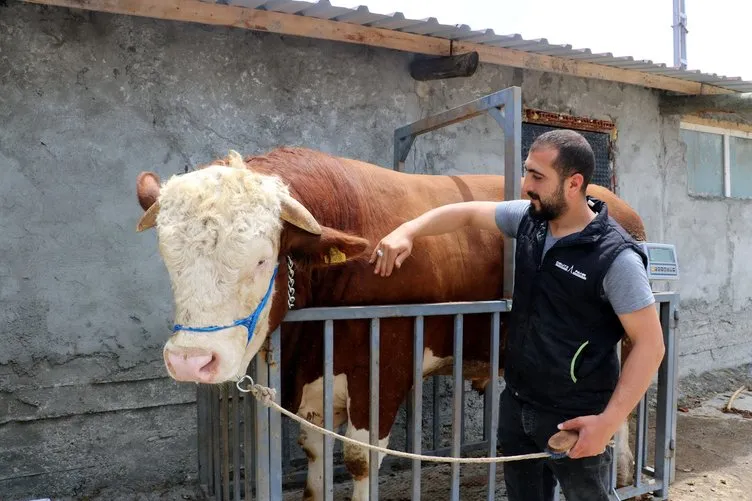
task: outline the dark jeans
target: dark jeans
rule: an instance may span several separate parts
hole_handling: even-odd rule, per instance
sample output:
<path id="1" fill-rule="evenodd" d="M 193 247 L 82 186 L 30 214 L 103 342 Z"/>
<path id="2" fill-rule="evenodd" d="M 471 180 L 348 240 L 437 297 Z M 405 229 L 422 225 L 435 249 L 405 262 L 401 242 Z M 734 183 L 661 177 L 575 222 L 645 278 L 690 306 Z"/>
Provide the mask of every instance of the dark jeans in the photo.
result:
<path id="1" fill-rule="evenodd" d="M 611 449 L 607 448 L 605 453 L 598 456 L 576 459 L 566 457 L 561 459 L 538 459 L 503 462 L 506 487 L 509 501 L 549 501 L 553 499 L 556 479 L 558 479 L 567 501 L 608 501 L 610 468 L 612 459 Z M 498 435 L 499 446 L 503 455 L 513 455 L 533 453 L 545 450 L 549 438 L 558 431 L 557 425 L 569 418 L 540 411 L 514 397 L 509 389 L 505 388 L 500 399 L 500 413 Z"/>

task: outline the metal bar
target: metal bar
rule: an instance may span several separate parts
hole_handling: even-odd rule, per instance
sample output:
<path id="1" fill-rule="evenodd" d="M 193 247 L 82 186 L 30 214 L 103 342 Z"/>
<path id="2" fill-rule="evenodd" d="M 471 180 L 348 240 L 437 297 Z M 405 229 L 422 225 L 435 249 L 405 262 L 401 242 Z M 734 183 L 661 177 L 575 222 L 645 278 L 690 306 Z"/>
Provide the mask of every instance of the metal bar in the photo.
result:
<path id="1" fill-rule="evenodd" d="M 213 435 L 213 452 L 214 482 L 212 493 L 216 498 L 220 498 L 222 493 L 221 464 L 220 460 L 221 446 L 220 436 L 221 426 L 221 422 L 219 417 L 220 409 L 220 389 L 216 386 L 212 386 L 212 407 Z"/>
<path id="2" fill-rule="evenodd" d="M 644 444 L 647 442 L 646 438 L 646 425 L 648 417 L 647 410 L 647 394 L 639 401 L 637 412 L 637 421 L 635 441 L 635 452 L 636 456 L 635 461 L 635 469 L 634 482 L 635 486 L 640 487 L 642 484 L 643 471 L 642 470 L 645 465 L 646 457 L 644 448 Z"/>
<path id="3" fill-rule="evenodd" d="M 413 144 L 414 144 L 415 136 L 400 137 L 398 131 L 395 131 L 394 145 L 394 156 L 393 165 L 394 169 L 400 172 L 404 172 L 404 164 L 406 159 Z"/>
<path id="4" fill-rule="evenodd" d="M 281 414 L 276 412 L 269 412 L 269 438 L 270 442 L 269 446 L 270 454 L 270 491 L 271 499 L 282 499 L 282 418 Z M 267 357 L 268 374 L 270 387 L 274 388 L 281 389 L 281 327 L 277 327 L 271 334 L 269 343 L 270 345 L 267 353 Z"/>
<path id="5" fill-rule="evenodd" d="M 730 142 L 730 138 L 728 134 L 722 134 L 723 156 L 723 171 L 724 193 L 724 197 L 731 197 L 731 165 Z"/>
<path id="6" fill-rule="evenodd" d="M 413 389 L 411 393 L 410 433 L 411 441 L 411 452 L 415 454 L 421 454 L 422 444 L 422 416 L 423 382 L 424 318 L 421 316 L 417 316 L 414 321 L 413 368 Z M 420 501 L 421 495 L 421 460 L 412 460 L 412 490 L 411 501 Z"/>
<path id="7" fill-rule="evenodd" d="M 490 408 L 490 420 L 487 426 L 488 432 L 487 436 L 488 444 L 488 457 L 497 457 L 497 437 L 496 430 L 498 426 L 499 412 L 498 384 L 500 335 L 500 314 L 497 312 L 493 314 L 492 321 L 490 351 L 490 382 L 486 389 L 486 395 L 491 394 L 488 400 Z M 489 463 L 488 468 L 487 501 L 494 501 L 496 498 L 495 494 L 496 486 L 496 463 Z"/>
<path id="8" fill-rule="evenodd" d="M 434 375 L 432 378 L 433 385 L 432 390 L 432 407 L 433 405 L 432 414 L 432 445 L 434 451 L 438 450 L 441 444 L 440 429 L 440 403 L 439 405 L 440 391 L 439 386 L 440 380 L 439 376 Z"/>
<path id="9" fill-rule="evenodd" d="M 668 459 L 672 453 L 671 449 L 670 436 L 672 427 L 671 414 L 673 409 L 669 408 L 674 403 L 673 392 L 674 354 L 670 331 L 670 303 L 662 302 L 659 304 L 661 324 L 666 348 L 664 358 L 659 367 L 656 414 L 655 472 L 655 480 L 661 482 L 661 487 L 656 493 L 657 499 L 667 499 L 669 480 L 670 473 Z"/>
<path id="10" fill-rule="evenodd" d="M 323 358 L 324 356 L 323 373 L 324 384 L 323 395 L 324 428 L 328 430 L 333 430 L 333 332 L 334 332 L 332 319 L 325 321 Z M 334 443 L 332 437 L 324 435 L 324 473 L 323 477 L 324 483 L 324 501 L 333 501 L 333 449 Z"/>
<path id="11" fill-rule="evenodd" d="M 453 374 L 453 411 L 452 434 L 452 455 L 459 458 L 461 451 L 461 424 L 463 411 L 462 390 L 464 385 L 463 374 L 463 314 L 456 314 L 454 324 Z M 451 463 L 451 501 L 459 501 L 460 481 L 460 463 Z"/>
<path id="12" fill-rule="evenodd" d="M 255 448 L 252 441 L 253 429 L 254 420 L 252 416 L 253 400 L 249 394 L 243 394 L 244 423 L 244 492 L 246 501 L 250 501 L 252 493 L 252 473 L 254 470 L 252 460 Z"/>
<path id="13" fill-rule="evenodd" d="M 241 496 L 240 480 L 241 474 L 240 447 L 241 444 L 240 439 L 240 393 L 234 383 L 231 388 L 232 400 L 232 434 L 233 438 L 232 442 L 233 454 L 233 496 L 235 501 L 241 501 Z"/>
<path id="14" fill-rule="evenodd" d="M 668 463 L 669 475 L 669 483 L 673 482 L 675 478 L 676 460 L 676 431 L 678 418 L 677 414 L 678 406 L 678 389 L 677 391 L 679 368 L 679 352 L 677 344 L 678 340 L 676 336 L 671 334 L 671 330 L 669 328 L 669 341 L 671 345 L 670 350 L 673 354 L 673 370 L 671 374 L 670 385 L 673 395 L 673 401 L 670 407 L 671 411 L 670 415 L 672 424 L 670 437 L 671 453 Z M 679 300 L 678 293 L 669 300 L 668 322 L 670 322 L 675 313 Z"/>
<path id="15" fill-rule="evenodd" d="M 426 118 L 417 121 L 405 126 L 399 128 L 395 130 L 395 137 L 403 138 L 411 136 L 416 136 L 478 116 L 486 110 L 490 108 L 503 106 L 507 100 L 507 95 L 511 89 L 504 89 L 467 103 Z"/>
<path id="16" fill-rule="evenodd" d="M 197 385 L 196 393 L 197 407 L 197 435 L 198 457 L 199 485 L 208 486 L 208 476 L 211 470 L 209 463 L 208 456 L 210 452 L 207 435 L 207 430 L 212 430 L 208 425 L 208 409 L 205 388 L 201 385 Z"/>
<path id="17" fill-rule="evenodd" d="M 380 376 L 379 372 L 380 364 L 380 325 L 378 317 L 371 320 L 370 333 L 370 393 L 369 440 L 371 445 L 378 445 L 379 439 L 379 384 Z M 371 450 L 369 452 L 369 499 L 378 499 L 378 452 Z"/>
<path id="18" fill-rule="evenodd" d="M 494 301 L 460 302 L 398 305 L 337 307 L 316 307 L 290 311 L 285 315 L 284 322 L 367 319 L 374 319 L 400 317 L 432 316 L 445 315 L 491 313 L 498 312 L 507 312 L 511 310 L 511 301 L 505 300 L 498 300 Z"/>
<path id="19" fill-rule="evenodd" d="M 256 400 L 255 406 L 256 410 L 256 499 L 261 500 L 266 500 L 270 499 L 270 457 L 269 426 L 269 410 L 261 401 Z M 260 353 L 253 358 L 256 362 L 256 383 L 260 384 L 264 386 L 268 386 L 268 366 L 264 356 Z"/>
<path id="20" fill-rule="evenodd" d="M 229 462 L 230 453 L 229 432 L 229 389 L 227 383 L 220 386 L 221 397 L 220 416 L 222 438 L 221 436 L 222 459 L 222 499 L 225 501 L 230 501 Z"/>
<path id="21" fill-rule="evenodd" d="M 522 153 L 521 144 L 522 108 L 521 91 L 520 87 L 510 87 L 505 94 L 504 111 L 504 173 L 505 177 L 504 200 L 519 199 L 521 191 Z M 511 298 L 514 290 L 515 258 L 516 239 L 504 235 L 504 262 L 503 285 L 503 297 Z"/>
<path id="22" fill-rule="evenodd" d="M 686 27 L 687 19 L 684 0 L 673 0 L 673 34 L 674 56 L 674 67 L 684 70 L 687 70 L 686 37 L 687 30 Z"/>

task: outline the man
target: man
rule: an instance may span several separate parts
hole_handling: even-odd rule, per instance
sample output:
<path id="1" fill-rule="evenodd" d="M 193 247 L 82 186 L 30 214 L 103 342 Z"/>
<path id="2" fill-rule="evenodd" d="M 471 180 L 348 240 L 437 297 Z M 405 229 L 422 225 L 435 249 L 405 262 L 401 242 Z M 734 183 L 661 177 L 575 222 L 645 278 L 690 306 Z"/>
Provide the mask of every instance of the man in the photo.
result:
<path id="1" fill-rule="evenodd" d="M 557 478 L 568 500 L 607 500 L 611 458 L 606 446 L 644 394 L 664 355 L 662 332 L 646 272 L 645 255 L 629 235 L 608 214 L 606 204 L 585 195 L 594 170 L 595 160 L 591 147 L 582 135 L 569 130 L 555 130 L 539 136 L 530 148 L 522 190 L 532 199 L 500 202 L 464 202 L 439 207 L 401 225 L 378 243 L 371 258 L 375 273 L 386 277 L 405 262 L 416 238 L 450 232 L 467 225 L 504 233 L 517 239 L 515 287 L 504 360 L 506 386 L 500 399 L 499 445 L 505 455 L 540 452 L 559 429 L 577 430 L 579 439 L 564 459 L 527 460 L 503 463 L 509 501 L 551 501 Z M 634 345 L 620 375 L 616 345 L 625 332 Z"/>

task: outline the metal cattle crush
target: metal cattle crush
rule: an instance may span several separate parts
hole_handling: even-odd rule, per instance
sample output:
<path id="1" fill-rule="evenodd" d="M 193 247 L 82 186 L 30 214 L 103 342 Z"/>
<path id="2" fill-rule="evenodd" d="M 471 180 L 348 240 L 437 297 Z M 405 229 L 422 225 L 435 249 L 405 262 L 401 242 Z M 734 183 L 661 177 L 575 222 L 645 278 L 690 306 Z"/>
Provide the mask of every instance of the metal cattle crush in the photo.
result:
<path id="1" fill-rule="evenodd" d="M 478 451 L 489 457 L 497 456 L 496 434 L 500 382 L 498 376 L 501 316 L 511 309 L 511 300 L 501 299 L 496 301 L 356 307 L 311 308 L 289 311 L 283 322 L 324 322 L 324 428 L 333 431 L 333 339 L 337 320 L 370 319 L 370 443 L 377 446 L 379 369 L 379 319 L 394 317 L 414 318 L 413 388 L 407 406 L 407 452 L 426 455 L 458 457 Z M 285 433 L 282 415 L 230 384 L 222 386 L 199 385 L 197 392 L 197 413 L 199 481 L 207 497 L 214 500 L 282 500 L 285 487 L 299 482 L 302 473 L 294 473 L 287 449 L 291 448 L 289 433 Z M 655 293 L 667 351 L 658 373 L 655 398 L 648 391 L 637 407 L 632 445 L 635 458 L 634 475 L 630 485 L 612 491 L 612 499 L 622 500 L 649 493 L 656 499 L 667 499 L 675 465 L 677 351 L 671 321 L 679 299 L 677 293 Z M 504 129 L 505 177 L 505 199 L 519 198 L 520 180 L 521 95 L 519 87 L 512 87 L 395 130 L 395 169 L 401 167 L 416 136 L 485 113 L 494 118 Z M 425 316 L 452 315 L 454 319 L 454 359 L 452 375 L 451 447 L 442 449 L 437 442 L 438 427 L 437 377 L 433 377 L 433 450 L 422 449 L 423 424 L 423 328 Z M 475 442 L 465 442 L 465 391 L 462 375 L 463 315 L 490 313 L 493 319 L 489 334 L 492 347 L 488 385 L 483 402 L 483 439 Z M 279 389 L 283 375 L 288 369 L 281 366 L 279 327 L 269 336 L 266 354 L 255 357 L 248 372 L 257 384 Z M 335 474 L 343 471 L 344 466 L 335 464 L 334 438 L 326 436 L 324 443 L 324 500 L 333 500 Z M 410 500 L 421 500 L 421 460 L 402 460 L 401 465 L 411 469 Z M 513 285 L 513 240 L 505 242 L 505 267 L 504 296 L 510 298 Z M 379 473 L 377 469 L 377 452 L 370 451 L 369 485 L 372 499 L 379 499 Z M 452 463 L 449 491 L 443 498 L 461 500 L 460 481 L 461 464 Z M 486 464 L 485 499 L 495 500 L 497 463 Z M 649 419 L 651 407 L 655 417 L 654 439 L 650 440 Z M 616 464 L 614 460 L 610 485 L 616 486 Z"/>

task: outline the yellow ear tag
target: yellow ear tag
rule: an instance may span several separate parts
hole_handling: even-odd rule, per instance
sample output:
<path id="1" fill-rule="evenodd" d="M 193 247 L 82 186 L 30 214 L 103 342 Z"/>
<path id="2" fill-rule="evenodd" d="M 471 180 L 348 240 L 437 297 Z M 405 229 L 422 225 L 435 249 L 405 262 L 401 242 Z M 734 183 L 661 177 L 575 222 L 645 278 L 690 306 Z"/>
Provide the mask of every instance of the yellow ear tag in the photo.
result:
<path id="1" fill-rule="evenodd" d="M 329 255 L 324 257 L 325 263 L 329 264 L 333 264 L 344 263 L 347 258 L 345 254 L 336 247 L 329 247 Z"/>

